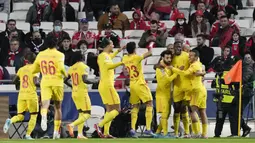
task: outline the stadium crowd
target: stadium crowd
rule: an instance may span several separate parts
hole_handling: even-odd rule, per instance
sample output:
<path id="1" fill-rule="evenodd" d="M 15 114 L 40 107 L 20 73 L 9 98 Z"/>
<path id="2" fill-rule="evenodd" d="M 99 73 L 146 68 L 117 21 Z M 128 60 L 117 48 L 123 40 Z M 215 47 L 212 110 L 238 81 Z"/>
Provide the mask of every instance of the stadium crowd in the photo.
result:
<path id="1" fill-rule="evenodd" d="M 190 8 L 187 14 L 179 9 L 182 5 L 178 6 L 179 0 L 84 0 L 85 4 L 82 10 L 86 13 L 86 17 L 78 17 L 77 12 L 69 2 L 79 2 L 79 0 L 33 0 L 33 4 L 27 12 L 25 22 L 30 23 L 30 31 L 26 33 L 16 27 L 17 20 L 13 19 L 6 20 L 6 30 L 0 33 L 0 80 L 11 78 L 5 67 L 15 67 L 16 72 L 29 63 L 31 63 L 27 57 L 31 52 L 37 55 L 44 51 L 48 50 L 49 37 L 56 39 L 56 49 L 60 52 L 64 54 L 64 65 L 71 68 L 78 60 L 76 51 L 80 51 L 85 58 L 84 62 L 88 67 L 94 71 L 94 75 L 101 78 L 100 73 L 103 63 L 100 68 L 100 53 L 105 52 L 110 44 L 106 39 L 111 40 L 114 48 L 123 50 L 122 41 L 127 40 L 138 39 L 137 45 L 127 44 L 127 50 L 124 50 L 124 55 L 134 53 L 134 47 L 147 49 L 166 48 L 155 68 L 156 70 L 168 54 L 173 61 L 173 67 L 168 67 L 177 75 L 182 75 L 180 70 L 186 70 L 190 67 L 185 65 L 185 69 L 179 69 L 183 65 L 178 65 L 177 61 L 171 56 L 188 53 L 193 56 L 194 64 L 197 58 L 205 67 L 205 72 L 218 72 L 219 61 L 223 61 L 228 70 L 240 59 L 245 59 L 247 55 L 251 57 L 248 63 L 243 65 L 252 68 L 247 72 L 251 73 L 255 71 L 253 67 L 255 56 L 255 32 L 249 37 L 243 37 L 241 34 L 241 28 L 235 21 L 234 17 L 239 14 L 237 10 L 243 9 L 243 5 L 241 0 L 220 0 L 216 1 L 208 0 L 191 0 Z M 198 126 L 197 115 L 195 112 L 199 109 L 202 120 L 202 137 L 207 139 L 207 118 L 205 112 L 206 105 L 203 105 L 191 104 L 199 108 L 190 108 L 190 116 L 188 115 L 186 104 L 179 102 L 185 99 L 175 100 L 174 110 L 175 109 L 174 115 L 175 121 L 174 127 L 176 136 L 178 135 L 179 123 L 181 119 L 184 124 L 185 132 L 185 137 L 189 138 L 189 116 L 191 117 L 193 123 L 192 128 L 194 134 L 198 135 L 200 131 Z M 78 22 L 79 30 L 71 34 L 63 29 L 63 22 Z M 0 13 L 8 13 L 12 12 L 12 3 L 8 0 L 0 0 Z M 149 119 L 152 115 L 148 113 L 152 111 L 151 99 L 144 99 L 146 106 L 146 124 L 150 124 L 151 120 Z M 46 33 L 41 26 L 41 22 L 53 22 L 53 30 Z M 114 86 L 117 89 L 123 89 L 127 85 L 123 82 L 115 81 Z M 134 36 L 125 34 L 127 30 L 135 30 L 144 32 Z M 164 136 L 168 136 L 165 127 L 165 120 L 161 120 L 162 128 L 157 130 L 159 134 L 163 128 Z M 97 32 L 90 29 L 90 24 L 93 20 L 97 20 Z M 247 136 L 250 132 L 251 128 L 244 124 L 243 132 L 243 136 Z M 113 112 L 116 108 L 110 108 L 108 114 L 109 118 L 113 118 L 118 114 Z M 116 78 L 129 78 L 124 67 L 122 72 Z M 215 52 L 213 47 L 220 47 L 222 54 L 215 57 Z M 85 82 L 92 84 L 94 89 L 100 89 L 100 83 L 92 82 Z M 100 128 L 107 125 L 107 123 L 100 123 L 96 128 L 102 137 Z M 192 45 L 186 38 L 196 38 L 196 44 Z M 234 124 L 232 135 L 237 137 L 237 128 Z M 133 11 L 131 20 L 125 13 L 125 11 Z M 135 136 L 135 122 L 132 126 L 131 136 Z M 173 27 L 169 28 L 166 23 L 168 21 L 174 21 Z M 147 125 L 147 133 L 154 136 L 149 125 Z M 174 42 L 168 44 L 167 39 L 174 36 Z M 138 107 L 134 106 L 131 112 L 137 114 Z M 164 119 L 169 116 L 169 112 L 159 111 L 164 113 Z M 85 114 L 79 114 L 79 117 L 89 118 Z M 87 52 L 89 49 L 97 49 L 96 52 Z M 30 2 L 32 0 L 20 0 L 19 2 Z M 219 138 L 222 128 L 215 136 Z M 204 75 L 201 69 L 197 76 Z M 248 0 L 247 2 L 250 6 L 252 2 Z M 109 132 L 106 137 L 113 138 L 109 134 Z M 174 90 L 174 97 L 178 90 Z M 132 118 L 138 118 L 134 115 L 131 115 Z M 157 76 L 154 80 L 160 80 Z M 110 116 L 110 112 L 115 115 Z M 171 55 L 166 53 L 170 51 Z M 188 60 L 184 58 L 179 60 Z M 176 68 L 175 65 L 181 66 Z M 199 82 L 193 84 L 200 84 Z"/>

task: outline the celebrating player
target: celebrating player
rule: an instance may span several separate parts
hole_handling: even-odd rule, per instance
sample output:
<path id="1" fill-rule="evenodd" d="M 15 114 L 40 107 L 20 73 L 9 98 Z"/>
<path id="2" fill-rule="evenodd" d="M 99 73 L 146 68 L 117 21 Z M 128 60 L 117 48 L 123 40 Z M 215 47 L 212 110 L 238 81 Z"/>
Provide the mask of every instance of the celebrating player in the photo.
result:
<path id="1" fill-rule="evenodd" d="M 187 138 L 190 137 L 189 124 L 189 116 L 187 110 L 188 101 L 190 100 L 190 87 L 191 85 L 190 80 L 188 77 L 184 76 L 177 76 L 177 77 L 174 81 L 173 99 L 174 103 L 174 124 L 175 136 L 178 137 L 180 121 L 180 113 L 182 113 L 182 119 L 184 127 L 185 132 L 185 136 L 183 137 Z M 175 55 L 174 55 L 172 63 L 173 67 L 182 69 L 187 70 L 189 66 L 189 54 L 183 51 L 182 50 L 182 43 L 178 41 L 174 43 L 174 47 Z"/>
<path id="2" fill-rule="evenodd" d="M 132 104 L 133 108 L 131 111 L 131 130 L 130 132 L 132 137 L 137 137 L 136 134 L 135 128 L 138 116 L 140 100 L 142 100 L 142 102 L 146 104 L 146 111 L 145 115 L 146 119 L 146 129 L 145 134 L 151 135 L 155 136 L 151 130 L 151 124 L 152 120 L 153 108 L 152 97 L 151 92 L 145 81 L 143 74 L 142 64 L 141 61 L 146 58 L 152 55 L 151 50 L 145 53 L 141 56 L 137 55 L 136 52 L 136 46 L 135 42 L 129 42 L 126 47 L 128 54 L 123 57 L 123 62 L 124 62 L 129 74 L 130 82 L 130 103 Z"/>
<path id="3" fill-rule="evenodd" d="M 64 58 L 65 60 L 64 54 L 63 54 L 56 49 L 57 43 L 57 39 L 53 36 L 48 36 L 46 40 L 48 48 L 38 54 L 36 59 L 34 63 L 34 66 L 33 73 L 36 73 L 41 72 L 42 76 L 41 85 L 41 98 L 42 102 L 41 113 L 42 118 L 41 123 L 41 127 L 43 131 L 46 131 L 47 127 L 47 113 L 51 98 L 54 101 L 55 114 L 54 121 L 54 130 L 53 139 L 55 139 L 60 138 L 59 129 L 61 125 L 62 114 L 61 109 L 61 105 L 63 98 L 63 78 L 68 76 L 67 75 L 64 66 Z"/>
<path id="4" fill-rule="evenodd" d="M 17 111 L 18 115 L 15 116 L 10 119 L 7 119 L 4 126 L 4 133 L 8 133 L 7 132 L 11 124 L 25 120 L 24 119 L 24 115 L 27 110 L 30 112 L 30 119 L 28 123 L 28 128 L 26 134 L 25 139 L 32 140 L 34 139 L 30 136 L 30 135 L 33 130 L 35 126 L 38 112 L 39 109 L 38 104 L 38 97 L 36 91 L 36 85 L 39 86 L 38 77 L 34 74 L 32 74 L 32 65 L 35 60 L 36 55 L 33 53 L 26 53 L 25 58 L 28 62 L 28 64 L 18 70 L 16 77 L 14 78 L 14 82 L 17 82 L 20 78 L 20 88 L 19 92 L 17 106 L 18 104 Z"/>
<path id="5" fill-rule="evenodd" d="M 92 84 L 98 81 L 92 81 L 87 79 L 89 70 L 89 67 L 83 63 L 84 59 L 81 53 L 82 52 L 75 52 L 73 59 L 74 64 L 69 68 L 68 73 L 68 77 L 65 81 L 65 83 L 71 87 L 72 87 L 72 98 L 74 102 L 79 113 L 79 115 L 78 119 L 71 123 L 72 124 L 67 125 L 68 130 L 71 137 L 75 137 L 74 136 L 73 130 L 74 126 L 78 126 L 78 134 L 77 138 L 80 139 L 87 139 L 87 138 L 83 136 L 83 132 L 84 122 L 88 119 L 90 118 L 91 112 L 91 102 L 88 93 L 87 85 L 85 84 Z M 69 84 L 68 81 L 71 77 L 72 81 L 72 85 Z"/>
<path id="6" fill-rule="evenodd" d="M 198 111 L 199 107 L 204 108 L 206 100 L 204 100 L 206 95 L 204 92 L 204 87 L 202 81 L 202 77 L 200 76 L 195 76 L 196 72 L 202 72 L 202 65 L 198 60 L 199 55 L 198 51 L 194 50 L 192 50 L 189 55 L 190 66 L 189 67 L 187 70 L 181 70 L 177 68 L 171 66 L 170 68 L 171 68 L 173 72 L 178 74 L 182 77 L 189 77 L 191 82 L 191 87 L 190 85 L 192 95 L 190 101 L 191 111 L 192 127 L 194 131 L 193 131 L 196 137 L 198 136 L 198 128 L 200 128 L 200 126 L 198 123 L 197 113 L 196 112 Z M 203 131 L 204 133 L 204 129 L 203 127 Z"/>
<path id="7" fill-rule="evenodd" d="M 123 65 L 123 62 L 113 63 L 112 60 L 119 52 L 123 50 L 124 46 L 113 53 L 112 52 L 114 47 L 113 42 L 108 39 L 104 38 L 102 42 L 100 47 L 103 48 L 103 52 L 98 56 L 98 63 L 100 71 L 100 80 L 98 89 L 103 102 L 106 107 L 106 113 L 103 120 L 98 124 L 95 124 L 94 126 L 98 134 L 101 138 L 115 138 L 109 134 L 109 130 L 112 120 L 119 114 L 120 106 L 120 99 L 118 94 L 114 87 L 114 69 L 119 66 Z M 100 131 L 103 126 L 104 128 L 104 134 Z"/>
<path id="8" fill-rule="evenodd" d="M 160 65 L 160 67 L 156 69 L 157 86 L 156 91 L 156 105 L 157 113 L 161 113 L 161 117 L 159 125 L 156 133 L 159 134 L 160 134 L 163 129 L 163 138 L 167 138 L 168 130 L 168 120 L 170 112 L 171 103 L 170 98 L 171 100 L 171 84 L 173 80 L 177 77 L 177 74 L 170 72 L 172 71 L 168 69 L 168 66 L 170 66 L 172 58 L 172 54 L 171 51 L 167 50 L 166 50 L 161 53 L 162 59 L 163 60 L 159 63 Z"/>

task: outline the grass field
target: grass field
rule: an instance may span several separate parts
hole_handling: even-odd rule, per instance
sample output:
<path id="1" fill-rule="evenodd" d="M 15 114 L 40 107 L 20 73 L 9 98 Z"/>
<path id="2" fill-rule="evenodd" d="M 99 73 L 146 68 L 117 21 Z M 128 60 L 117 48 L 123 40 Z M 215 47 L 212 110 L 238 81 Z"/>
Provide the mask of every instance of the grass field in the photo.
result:
<path id="1" fill-rule="evenodd" d="M 232 139 L 228 138 L 223 138 L 217 139 L 211 138 L 209 139 L 94 139 L 82 140 L 70 139 L 52 140 L 37 140 L 33 141 L 21 140 L 0 140 L 0 143 L 255 143 L 255 137 L 254 139 L 246 138 L 236 138 Z"/>

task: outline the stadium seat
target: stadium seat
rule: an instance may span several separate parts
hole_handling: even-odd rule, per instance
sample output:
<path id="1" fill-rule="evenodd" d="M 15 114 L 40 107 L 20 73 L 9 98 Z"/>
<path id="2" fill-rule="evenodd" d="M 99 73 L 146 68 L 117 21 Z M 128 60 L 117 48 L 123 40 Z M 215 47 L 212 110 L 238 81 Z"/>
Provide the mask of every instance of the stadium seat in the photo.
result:
<path id="1" fill-rule="evenodd" d="M 145 48 L 137 48 L 136 53 L 139 55 L 141 55 L 147 52 L 149 50 Z"/>
<path id="2" fill-rule="evenodd" d="M 115 69 L 115 74 L 120 74 L 123 70 L 123 66 L 120 66 Z"/>
<path id="3" fill-rule="evenodd" d="M 121 47 L 125 45 L 130 42 L 135 42 L 137 47 L 138 47 L 138 42 L 139 44 L 140 39 L 123 39 L 120 41 L 120 45 Z"/>
<path id="4" fill-rule="evenodd" d="M 126 30 L 125 33 L 124 37 L 135 38 L 141 38 L 144 32 L 144 30 Z"/>
<path id="5" fill-rule="evenodd" d="M 237 10 L 238 14 L 238 15 L 235 16 L 236 19 L 243 18 L 252 18 L 253 17 L 252 13 L 253 15 L 253 9 L 244 9 L 240 10 Z"/>
<path id="6" fill-rule="evenodd" d="M 155 91 L 157 87 L 157 83 L 148 83 L 148 86 L 150 89 Z"/>
<path id="7" fill-rule="evenodd" d="M 105 113 L 105 109 L 103 107 L 99 106 L 91 106 L 91 116 L 86 122 L 86 123 L 89 128 L 90 129 L 86 132 L 88 133 L 92 133 L 91 134 L 95 131 L 94 126 L 94 124 L 96 124 L 100 122 L 102 117 L 103 117 Z"/>
<path id="8" fill-rule="evenodd" d="M 73 30 L 63 30 L 68 33 L 71 39 L 73 36 L 75 31 Z"/>
<path id="9" fill-rule="evenodd" d="M 89 49 L 85 52 L 87 53 L 91 52 L 96 54 L 97 53 L 97 49 Z"/>
<path id="10" fill-rule="evenodd" d="M 167 37 L 166 44 L 166 45 L 173 44 L 174 44 L 175 40 L 174 37 Z"/>
<path id="11" fill-rule="evenodd" d="M 15 19 L 17 21 L 25 21 L 27 13 L 27 11 L 15 11 L 11 13 L 10 14 L 9 19 Z"/>
<path id="12" fill-rule="evenodd" d="M 117 34 L 120 38 L 123 38 L 123 35 L 121 30 L 112 30 L 113 32 Z M 106 32 L 103 30 L 102 33 L 103 34 Z"/>
<path id="13" fill-rule="evenodd" d="M 0 85 L 0 91 L 16 91 L 16 87 L 15 84 L 3 84 L 5 85 Z"/>
<path id="14" fill-rule="evenodd" d="M 171 29 L 175 24 L 175 21 L 169 21 L 171 20 L 167 21 L 161 21 L 159 22 L 165 23 L 165 24 L 167 28 L 167 29 Z"/>
<path id="15" fill-rule="evenodd" d="M 29 32 L 30 30 L 30 24 L 29 23 L 21 22 L 17 21 L 16 23 L 16 27 L 21 30 L 25 33 Z"/>
<path id="16" fill-rule="evenodd" d="M 79 3 L 77 2 L 69 2 L 69 4 L 73 7 L 76 12 L 78 12 L 79 8 Z"/>
<path id="17" fill-rule="evenodd" d="M 149 65 L 153 65 L 157 64 L 160 58 L 160 56 L 150 56 L 152 57 L 148 57 L 146 61 L 146 64 Z"/>
<path id="18" fill-rule="evenodd" d="M 5 67 L 10 75 L 15 75 L 16 74 L 15 67 Z"/>
<path id="19" fill-rule="evenodd" d="M 247 29 L 246 30 L 244 34 L 243 32 L 243 36 L 253 36 L 251 35 L 255 32 L 255 28 L 249 28 Z"/>
<path id="20" fill-rule="evenodd" d="M 0 21 L 2 21 L 6 23 L 8 20 L 8 15 L 9 14 L 0 12 Z"/>
<path id="21" fill-rule="evenodd" d="M 78 29 L 79 27 L 77 22 L 62 22 L 63 26 L 63 29 L 66 30 L 73 30 L 78 31 Z"/>
<path id="22" fill-rule="evenodd" d="M 116 56 L 117 57 L 123 57 L 123 51 L 119 52 Z M 113 51 L 116 52 L 114 51 L 118 50 L 118 48 L 114 48 Z"/>
<path id="23" fill-rule="evenodd" d="M 52 31 L 53 29 L 53 22 L 41 22 L 41 24 L 40 28 L 44 30 L 45 31 Z"/>
<path id="24" fill-rule="evenodd" d="M 196 47 L 197 45 L 197 39 L 195 38 L 185 38 L 186 41 L 188 41 L 191 47 Z"/>
<path id="25" fill-rule="evenodd" d="M 222 53 L 222 49 L 219 47 L 212 47 L 214 51 L 214 57 L 221 56 Z"/>
<path id="26" fill-rule="evenodd" d="M 238 25 L 242 28 L 251 28 L 251 22 L 248 20 L 235 20 Z"/>
<path id="27" fill-rule="evenodd" d="M 165 50 L 167 49 L 165 48 L 153 48 L 152 51 L 152 55 L 155 56 L 160 56 L 161 53 Z"/>
<path id="28" fill-rule="evenodd" d="M 28 11 L 29 9 L 33 4 L 32 2 L 28 3 L 29 2 L 24 2 L 18 3 L 20 2 L 16 3 L 13 3 L 13 11 Z"/>
<path id="29" fill-rule="evenodd" d="M 123 14 L 125 14 L 128 18 L 129 20 L 133 20 L 133 16 L 132 16 L 134 12 L 135 11 L 124 11 Z"/>
<path id="30" fill-rule="evenodd" d="M 148 81 L 150 84 L 153 80 L 151 79 L 156 79 L 155 76 L 155 74 L 144 74 L 144 76 L 146 80 L 149 79 Z"/>
<path id="31" fill-rule="evenodd" d="M 189 10 L 183 9 L 178 10 L 183 13 L 184 13 L 184 15 L 186 19 L 187 23 L 188 22 L 190 13 L 189 14 Z"/>
<path id="32" fill-rule="evenodd" d="M 0 23 L 0 32 L 7 30 L 6 29 L 6 24 L 4 23 Z"/>
<path id="33" fill-rule="evenodd" d="M 179 1 L 177 5 L 178 9 L 189 9 L 190 7 L 191 1 Z"/>
<path id="34" fill-rule="evenodd" d="M 112 59 L 113 63 L 121 62 L 122 58 L 117 56 Z"/>
<path id="35" fill-rule="evenodd" d="M 144 73 L 150 74 L 154 74 L 155 72 L 155 70 L 153 68 L 154 65 L 144 65 Z"/>
<path id="36" fill-rule="evenodd" d="M 78 12 L 78 19 L 81 19 L 86 18 L 86 13 L 84 12 Z"/>
<path id="37" fill-rule="evenodd" d="M 98 30 L 97 26 L 98 22 L 96 21 L 90 21 L 89 24 L 89 29 L 94 30 Z"/>

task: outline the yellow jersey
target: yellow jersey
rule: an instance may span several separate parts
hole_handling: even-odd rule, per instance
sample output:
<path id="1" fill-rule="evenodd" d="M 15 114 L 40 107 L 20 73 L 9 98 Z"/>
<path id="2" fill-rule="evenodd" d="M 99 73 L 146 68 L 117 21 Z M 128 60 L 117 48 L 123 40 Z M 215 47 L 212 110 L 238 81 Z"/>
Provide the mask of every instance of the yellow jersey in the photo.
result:
<path id="1" fill-rule="evenodd" d="M 37 98 L 36 87 L 34 83 L 34 77 L 36 77 L 36 74 L 32 74 L 32 67 L 33 65 L 31 64 L 29 64 L 22 67 L 18 70 L 17 75 L 20 79 L 20 86 L 19 95 L 19 99 L 33 99 Z"/>
<path id="2" fill-rule="evenodd" d="M 105 52 L 103 52 L 100 54 L 99 54 L 97 62 L 98 62 L 99 69 L 100 73 L 100 83 L 104 83 L 111 86 L 114 86 L 114 69 L 122 64 L 122 62 L 114 63 L 113 63 L 112 59 L 119 53 L 118 50 L 113 53 L 109 54 Z"/>
<path id="3" fill-rule="evenodd" d="M 130 55 L 126 55 L 123 57 L 123 61 L 125 64 L 125 66 L 129 74 L 130 82 L 131 83 L 146 83 L 144 78 L 143 71 L 142 63 L 141 61 L 145 58 L 142 56 L 140 56 L 136 54 L 132 54 Z"/>
<path id="4" fill-rule="evenodd" d="M 196 89 L 202 89 L 203 87 L 202 78 L 201 76 L 197 76 L 193 73 L 196 73 L 198 71 L 202 71 L 202 66 L 201 66 L 202 64 L 198 61 L 193 62 L 195 63 L 191 63 L 191 64 L 187 70 L 181 70 L 177 68 L 173 68 L 172 71 L 180 75 L 182 76 L 180 77 L 186 77 L 188 76 L 190 80 L 192 86 L 188 88 L 192 88 L 193 90 Z"/>
<path id="5" fill-rule="evenodd" d="M 190 64 L 189 63 L 189 54 L 187 52 L 183 52 L 183 50 L 180 55 L 174 55 L 172 62 L 173 67 L 177 68 L 181 68 L 179 67 L 184 66 L 184 70 L 187 70 L 188 69 Z M 188 77 L 186 76 L 177 76 L 175 80 L 174 81 L 174 86 L 176 86 L 176 87 L 185 89 L 189 87 L 190 86 L 190 82 Z"/>
<path id="6" fill-rule="evenodd" d="M 72 91 L 75 92 L 81 91 L 82 92 L 88 92 L 87 86 L 88 85 L 84 83 L 83 80 L 82 76 L 84 75 L 88 75 L 88 73 L 89 67 L 82 62 L 78 62 L 76 63 L 72 66 L 69 68 L 68 73 L 71 77 L 72 81 Z"/>
<path id="7" fill-rule="evenodd" d="M 41 87 L 55 86 L 59 86 L 63 87 L 64 83 L 63 82 L 63 77 L 67 77 L 67 75 L 64 66 L 64 58 L 65 60 L 64 54 L 60 52 L 56 49 L 49 49 L 49 48 L 43 51 L 38 54 L 34 63 L 33 73 L 36 73 L 41 72 L 42 76 L 41 85 Z"/>
<path id="8" fill-rule="evenodd" d="M 157 86 L 156 91 L 156 96 L 162 96 L 170 98 L 171 96 L 171 84 L 173 80 L 177 77 L 177 74 L 175 73 L 171 73 L 173 72 L 169 69 L 165 68 L 157 68 L 156 71 Z"/>

